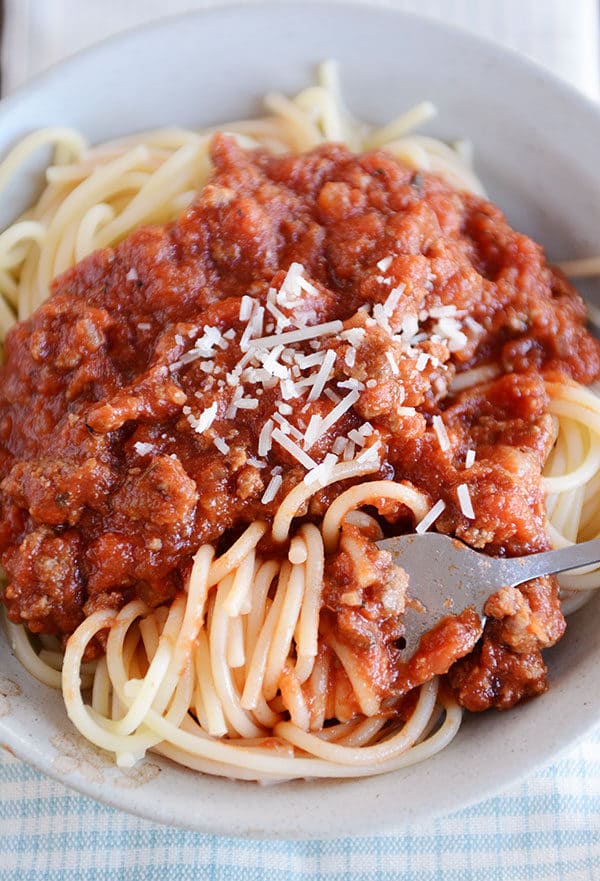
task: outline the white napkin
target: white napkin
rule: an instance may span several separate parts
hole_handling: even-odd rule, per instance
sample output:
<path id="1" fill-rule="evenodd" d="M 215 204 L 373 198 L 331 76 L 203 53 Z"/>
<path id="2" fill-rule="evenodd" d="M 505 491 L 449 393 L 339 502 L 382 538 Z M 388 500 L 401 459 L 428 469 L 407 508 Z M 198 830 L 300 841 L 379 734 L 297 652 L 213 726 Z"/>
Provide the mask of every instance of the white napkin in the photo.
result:
<path id="1" fill-rule="evenodd" d="M 371 0 L 375 3 L 391 6 L 444 20 L 502 43 L 541 63 L 594 98 L 599 98 L 599 54 L 600 32 L 597 0 Z M 55 62 L 114 33 L 163 16 L 219 4 L 225 0 L 83 0 L 4 0 L 5 9 L 2 54 L 2 90 L 5 95 Z"/>

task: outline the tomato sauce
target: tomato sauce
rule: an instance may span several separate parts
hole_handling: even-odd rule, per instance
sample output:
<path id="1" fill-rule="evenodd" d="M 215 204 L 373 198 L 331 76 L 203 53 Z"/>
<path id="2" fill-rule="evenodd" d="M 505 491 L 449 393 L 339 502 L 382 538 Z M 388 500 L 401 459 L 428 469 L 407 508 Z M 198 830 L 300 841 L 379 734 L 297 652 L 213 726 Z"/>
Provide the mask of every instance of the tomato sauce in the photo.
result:
<path id="1" fill-rule="evenodd" d="M 155 607 L 181 591 L 194 553 L 204 541 L 224 547 L 253 519 L 271 519 L 285 494 L 306 476 L 306 467 L 281 444 L 259 456 L 260 437 L 266 421 L 282 418 L 302 437 L 314 415 L 326 418 L 349 388 L 361 389 L 356 401 L 309 449 L 311 460 L 320 464 L 339 439 L 370 425 L 363 444 L 379 443 L 379 478 L 406 480 L 447 507 L 435 526 L 491 554 L 512 555 L 547 549 L 540 470 L 554 440 L 543 376 L 590 382 L 600 373 L 600 346 L 586 331 L 584 303 L 559 271 L 547 265 L 541 247 L 509 226 L 501 211 L 480 197 L 457 192 L 435 176 L 415 172 L 382 151 L 358 156 L 331 144 L 304 155 L 279 157 L 243 151 L 228 137 L 216 136 L 211 150 L 216 171 L 191 207 L 172 225 L 139 229 L 115 247 L 96 252 L 55 280 L 47 302 L 8 334 L 0 380 L 0 553 L 9 581 L 3 596 L 11 619 L 37 632 L 68 636 L 95 608 L 119 607 L 136 595 Z M 409 675 L 410 682 L 451 666 L 450 681 L 463 704 L 474 709 L 509 705 L 546 687 L 540 649 L 559 639 L 564 627 L 554 579 L 539 579 L 520 590 L 528 618 L 536 617 L 538 638 L 534 645 L 506 623 L 515 615 L 499 605 L 482 638 L 473 622 L 454 627 L 455 644 L 432 639 L 431 664 L 422 656 Z M 334 352 L 330 396 L 282 398 L 282 385 L 265 383 L 236 405 L 236 384 L 228 379 L 244 355 L 244 296 L 264 307 L 263 334 L 277 333 L 275 309 L 294 321 L 282 331 L 341 320 L 344 331 L 323 339 L 321 349 Z M 362 608 L 344 603 L 356 579 L 343 548 L 327 561 L 323 623 L 362 655 L 384 694 L 393 694 L 401 679 L 397 659 L 403 585 L 382 552 L 372 551 L 373 574 Z M 280 290 L 292 263 L 303 265 L 304 293 L 292 306 L 273 300 L 269 292 Z M 485 384 L 455 395 L 450 387 L 457 374 L 487 364 L 500 374 Z M 381 504 L 379 515 L 389 533 L 414 528 L 414 519 L 403 506 Z M 317 521 L 342 486 L 320 489 L 300 516 Z M 466 517 L 457 499 L 457 486 L 469 486 L 475 517 Z M 432 419 L 443 415 L 450 448 L 442 450 Z M 305 360 L 320 350 L 314 339 L 295 346 Z M 262 501 L 274 473 L 282 479 L 273 499 Z M 199 340 L 211 357 L 188 357 Z M 392 584 L 396 601 L 386 601 L 384 586 Z M 476 450 L 475 463 L 465 468 L 467 450 Z M 303 374 L 289 366 L 292 385 Z M 205 328 L 217 329 L 216 344 Z M 397 299 L 388 316 L 391 291 Z"/>

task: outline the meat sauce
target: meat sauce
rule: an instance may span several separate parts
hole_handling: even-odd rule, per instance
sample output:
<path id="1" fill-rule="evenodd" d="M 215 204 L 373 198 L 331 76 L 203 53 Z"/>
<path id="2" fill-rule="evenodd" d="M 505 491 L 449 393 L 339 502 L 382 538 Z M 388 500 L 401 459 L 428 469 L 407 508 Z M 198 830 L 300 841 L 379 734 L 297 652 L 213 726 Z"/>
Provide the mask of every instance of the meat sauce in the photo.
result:
<path id="1" fill-rule="evenodd" d="M 155 607 L 182 591 L 194 552 L 206 541 L 224 548 L 250 521 L 272 518 L 284 495 L 305 477 L 306 468 L 280 444 L 259 456 L 259 438 L 267 420 L 282 417 L 302 437 L 313 415 L 327 416 L 348 387 L 361 388 L 356 402 L 308 450 L 318 464 L 340 439 L 368 424 L 365 447 L 378 444 L 380 465 L 374 479 L 406 480 L 446 507 L 435 527 L 493 555 L 515 555 L 547 549 L 541 469 L 554 440 L 544 376 L 589 383 L 600 373 L 599 344 L 586 332 L 584 303 L 560 273 L 547 265 L 540 246 L 512 229 L 498 209 L 479 197 L 455 191 L 436 176 L 414 172 L 382 151 L 358 156 L 331 144 L 304 155 L 279 157 L 242 151 L 231 139 L 218 135 L 211 146 L 215 172 L 192 206 L 171 226 L 139 229 L 114 248 L 96 252 L 55 280 L 47 302 L 9 332 L 0 380 L 0 552 L 9 581 L 3 596 L 10 618 L 34 631 L 67 637 L 94 609 L 120 606 L 136 595 Z M 326 560 L 321 632 L 351 646 L 383 697 L 398 694 L 450 667 L 448 683 L 467 708 L 507 707 L 546 688 L 546 670 L 539 650 L 554 643 L 565 630 L 554 579 L 544 578 L 492 598 L 484 634 L 470 614 L 443 622 L 406 669 L 397 660 L 407 580 L 358 528 L 345 526 L 338 551 Z M 245 296 L 267 307 L 271 291 L 281 289 L 293 262 L 303 265 L 304 290 L 300 300 L 275 307 L 292 328 L 341 320 L 346 333 L 323 339 L 321 348 L 335 352 L 328 388 L 336 394 L 282 399 L 282 385 L 265 383 L 243 407 L 230 377 L 243 355 Z M 500 376 L 457 395 L 449 389 L 456 374 L 480 365 L 495 365 Z M 380 500 L 378 515 L 389 534 L 414 528 L 414 518 L 405 507 Z M 317 521 L 345 484 L 320 489 L 300 516 Z M 457 486 L 467 483 L 476 517 L 467 519 L 457 499 Z M 442 450 L 432 419 L 443 414 L 449 449 Z M 322 343 L 303 341 L 294 348 L 307 360 Z M 262 501 L 274 473 L 282 483 L 270 501 Z M 273 308 L 266 309 L 264 333 L 276 332 Z M 204 359 L 187 357 L 193 347 L 205 347 Z M 468 449 L 477 452 L 473 465 L 464 466 Z M 395 290 L 394 309 L 381 310 Z"/>

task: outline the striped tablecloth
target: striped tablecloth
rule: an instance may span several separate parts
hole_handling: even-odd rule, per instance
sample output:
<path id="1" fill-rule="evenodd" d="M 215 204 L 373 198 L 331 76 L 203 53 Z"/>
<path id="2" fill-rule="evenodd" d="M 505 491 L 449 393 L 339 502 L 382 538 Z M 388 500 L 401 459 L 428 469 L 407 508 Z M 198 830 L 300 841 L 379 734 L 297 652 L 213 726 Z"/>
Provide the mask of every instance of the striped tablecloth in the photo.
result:
<path id="1" fill-rule="evenodd" d="M 184 881 L 202 879 L 218 881 L 347 881 L 393 881 L 598 881 L 600 877 L 600 729 L 554 764 L 495 798 L 420 826 L 408 826 L 384 836 L 308 842 L 261 842 L 209 836 L 157 825 L 123 814 L 73 793 L 0 750 L 0 880 L 67 881 L 82 879 L 89 881 Z M 547 65 L 595 98 L 598 94 L 598 12 L 596 0 L 414 0 L 386 0 L 388 4 L 447 19 L 512 46 Z M 84 0 L 5 0 L 2 58 L 2 89 L 9 91 L 52 62 L 108 34 L 144 20 L 209 4 L 212 0 Z"/>
<path id="2" fill-rule="evenodd" d="M 0 881 L 76 881 L 205 881 L 351 881 L 530 881 L 597 881 L 600 877 L 600 730 L 559 761 L 497 797 L 424 825 L 406 827 L 386 836 L 305 842 L 263 842 L 204 835 L 156 825 L 116 811 L 73 793 L 6 754 L 0 758 Z"/>

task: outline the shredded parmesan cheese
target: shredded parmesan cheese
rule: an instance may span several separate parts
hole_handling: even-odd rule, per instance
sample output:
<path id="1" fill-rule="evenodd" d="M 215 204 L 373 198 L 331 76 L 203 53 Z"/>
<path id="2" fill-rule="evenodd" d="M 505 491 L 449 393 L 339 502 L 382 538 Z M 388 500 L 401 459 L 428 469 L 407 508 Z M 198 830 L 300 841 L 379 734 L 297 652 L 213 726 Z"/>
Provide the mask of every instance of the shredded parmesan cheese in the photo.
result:
<path id="1" fill-rule="evenodd" d="M 317 466 L 306 474 L 303 481 L 308 485 L 317 482 L 320 486 L 324 486 L 328 483 L 332 473 L 333 467 L 337 464 L 338 458 L 335 454 L 328 453 L 322 463 Z"/>
<path id="2" fill-rule="evenodd" d="M 327 416 L 322 419 L 320 430 L 320 436 L 323 436 L 356 402 L 360 396 L 359 391 L 355 390 L 349 392 L 333 409 Z"/>
<path id="3" fill-rule="evenodd" d="M 377 441 L 363 451 L 357 458 L 357 462 L 361 463 L 366 461 L 370 459 L 379 460 L 378 452 L 381 447 L 381 443 L 378 439 Z"/>
<path id="4" fill-rule="evenodd" d="M 264 306 L 255 306 L 250 319 L 247 324 L 240 341 L 240 349 L 245 352 L 250 346 L 252 340 L 252 346 L 256 345 L 257 340 L 253 339 L 258 336 L 263 332 Z"/>
<path id="5" fill-rule="evenodd" d="M 251 317 L 254 302 L 252 298 L 246 295 L 244 295 L 241 300 L 239 312 L 239 320 L 246 322 Z"/>
<path id="6" fill-rule="evenodd" d="M 433 427 L 438 439 L 439 445 L 443 453 L 450 449 L 451 445 L 446 428 L 441 416 L 435 415 L 432 421 Z"/>
<path id="7" fill-rule="evenodd" d="M 351 346 L 358 347 L 364 339 L 366 332 L 364 328 L 356 327 L 344 331 L 340 334 L 340 338 L 349 342 Z"/>
<path id="8" fill-rule="evenodd" d="M 205 409 L 199 416 L 195 429 L 198 433 L 202 433 L 207 430 L 211 426 L 217 415 L 217 404 L 215 401 L 210 407 Z"/>
<path id="9" fill-rule="evenodd" d="M 213 443 L 216 448 L 220 452 L 224 455 L 230 452 L 230 447 L 222 437 L 218 436 L 213 439 Z"/>
<path id="10" fill-rule="evenodd" d="M 420 353 L 418 357 L 415 365 L 415 369 L 421 373 L 426 367 L 430 356 L 426 353 Z"/>
<path id="11" fill-rule="evenodd" d="M 328 349 L 322 364 L 315 378 L 314 383 L 308 398 L 309 401 L 315 401 L 320 397 L 326 383 L 329 379 L 336 359 L 336 354 L 334 350 Z"/>
<path id="12" fill-rule="evenodd" d="M 317 463 L 295 443 L 292 439 L 285 435 L 280 428 L 275 428 L 272 433 L 272 439 L 284 449 L 295 459 L 308 470 L 310 470 L 317 467 Z"/>
<path id="13" fill-rule="evenodd" d="M 353 459 L 355 455 L 355 444 L 351 440 L 347 440 L 343 455 L 343 461 L 349 461 Z"/>
<path id="14" fill-rule="evenodd" d="M 264 424 L 259 435 L 258 446 L 258 452 L 259 456 L 266 456 L 270 450 L 272 445 L 272 437 L 271 437 L 274 424 L 272 419 L 268 419 Z"/>
<path id="15" fill-rule="evenodd" d="M 295 331 L 263 337 L 252 340 L 252 346 L 258 348 L 272 348 L 281 344 L 285 345 L 289 344 L 318 338 L 324 336 L 333 335 L 339 333 L 343 328 L 342 322 L 338 320 L 334 320 L 323 324 L 306 327 Z"/>
<path id="16" fill-rule="evenodd" d="M 399 375 L 399 369 L 398 365 L 394 359 L 392 351 L 388 349 L 385 354 L 393 374 L 395 375 Z"/>
<path id="17" fill-rule="evenodd" d="M 429 313 L 428 313 L 431 318 L 438 318 L 451 317 L 456 314 L 457 310 L 455 305 L 445 305 L 443 306 L 433 307 L 429 309 Z"/>
<path id="18" fill-rule="evenodd" d="M 405 285 L 403 283 L 391 290 L 383 305 L 383 310 L 388 317 L 392 316 L 405 289 Z"/>
<path id="19" fill-rule="evenodd" d="M 262 497 L 261 501 L 263 504 L 267 504 L 274 500 L 282 484 L 283 480 L 281 474 L 275 474 L 271 479 Z"/>
<path id="20" fill-rule="evenodd" d="M 465 517 L 472 520 L 475 519 L 475 515 L 469 490 L 468 486 L 464 483 L 457 486 L 457 495 L 461 511 Z"/>
<path id="21" fill-rule="evenodd" d="M 348 439 L 362 448 L 366 442 L 364 436 L 357 430 L 353 429 L 348 432 Z"/>
<path id="22" fill-rule="evenodd" d="M 389 318 L 387 313 L 383 304 L 377 303 L 373 308 L 373 317 L 376 323 L 391 336 L 392 330 L 389 323 Z"/>
<path id="23" fill-rule="evenodd" d="M 415 530 L 417 534 L 421 534 L 425 533 L 446 508 L 446 505 L 444 501 L 440 499 L 428 512 L 416 526 Z"/>
<path id="24" fill-rule="evenodd" d="M 441 317 L 433 328 L 433 332 L 441 338 L 447 341 L 449 352 L 456 352 L 462 350 L 465 346 L 467 342 L 467 337 L 462 331 L 459 323 L 455 318 L 449 317 Z"/>
<path id="25" fill-rule="evenodd" d="M 325 351 L 319 351 L 307 356 L 299 352 L 295 354 L 294 359 L 297 365 L 303 370 L 315 366 L 319 366 L 323 363 L 326 353 Z"/>
<path id="26" fill-rule="evenodd" d="M 347 440 L 345 437 L 340 435 L 335 440 L 332 446 L 332 451 L 335 455 L 339 456 L 343 453 L 346 446 Z"/>
<path id="27" fill-rule="evenodd" d="M 419 323 L 417 315 L 413 313 L 406 315 L 402 319 L 400 332 L 402 335 L 402 340 L 406 343 L 411 344 L 415 335 L 418 333 L 419 327 Z"/>
<path id="28" fill-rule="evenodd" d="M 303 436 L 294 425 L 290 424 L 280 413 L 273 413 L 272 417 L 279 425 L 282 431 L 287 435 L 291 435 L 300 441 L 303 441 Z"/>
<path id="29" fill-rule="evenodd" d="M 303 446 L 305 450 L 309 450 L 321 435 L 321 431 L 320 431 L 322 420 L 321 416 L 317 414 L 313 414 L 311 417 L 306 430 L 303 441 Z"/>

